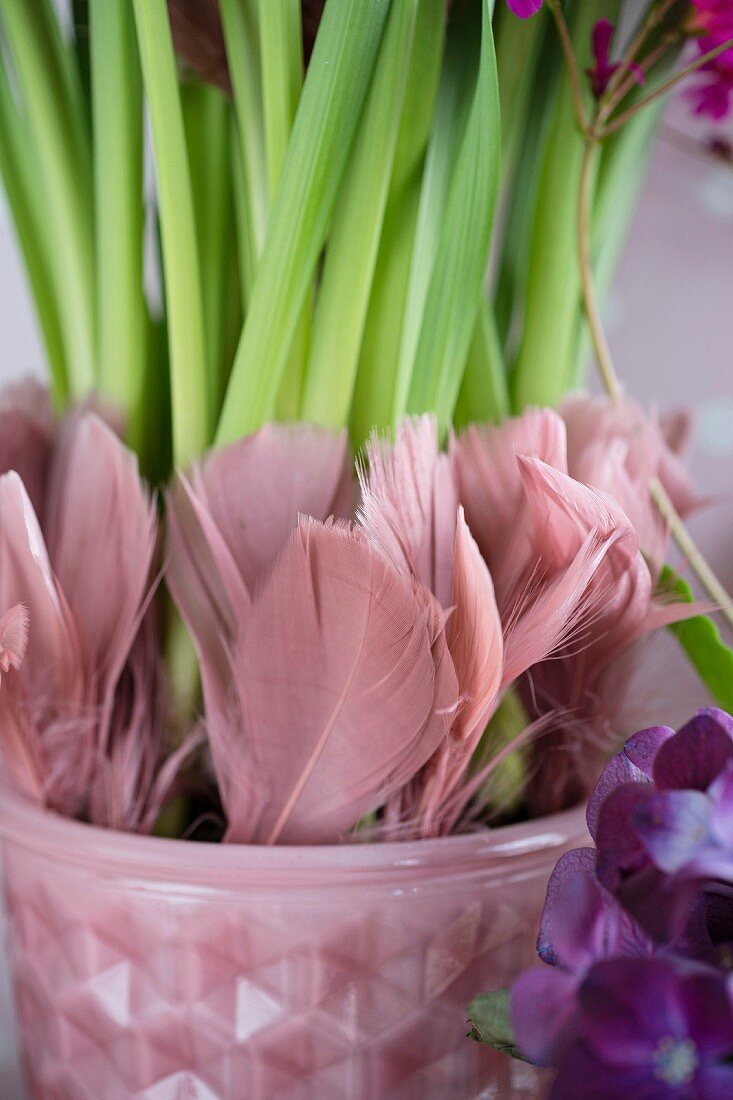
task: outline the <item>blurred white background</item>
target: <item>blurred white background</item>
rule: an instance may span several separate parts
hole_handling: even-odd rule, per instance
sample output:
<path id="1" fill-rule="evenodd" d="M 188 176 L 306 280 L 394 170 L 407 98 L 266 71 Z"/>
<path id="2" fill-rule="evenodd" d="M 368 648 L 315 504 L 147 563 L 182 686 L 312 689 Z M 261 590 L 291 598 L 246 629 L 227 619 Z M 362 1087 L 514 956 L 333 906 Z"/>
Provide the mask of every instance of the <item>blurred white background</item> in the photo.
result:
<path id="1" fill-rule="evenodd" d="M 683 99 L 671 104 L 607 310 L 609 331 L 616 362 L 630 392 L 662 409 L 689 406 L 696 420 L 696 438 L 692 466 L 701 494 L 715 498 L 713 505 L 692 521 L 693 531 L 729 589 L 733 589 L 733 164 L 711 158 L 696 143 L 710 135 L 710 127 L 692 120 Z M 9 218 L 0 193 L 0 381 L 44 373 L 43 354 Z M 694 678 L 681 661 L 672 674 L 665 663 L 660 683 L 645 686 L 647 707 L 656 709 L 655 721 L 674 721 L 706 702 Z M 6 973 L 0 952 L 0 1100 L 18 1100 L 22 1097 L 15 1063 L 12 1021 Z M 727 136 L 733 140 L 733 125 Z"/>

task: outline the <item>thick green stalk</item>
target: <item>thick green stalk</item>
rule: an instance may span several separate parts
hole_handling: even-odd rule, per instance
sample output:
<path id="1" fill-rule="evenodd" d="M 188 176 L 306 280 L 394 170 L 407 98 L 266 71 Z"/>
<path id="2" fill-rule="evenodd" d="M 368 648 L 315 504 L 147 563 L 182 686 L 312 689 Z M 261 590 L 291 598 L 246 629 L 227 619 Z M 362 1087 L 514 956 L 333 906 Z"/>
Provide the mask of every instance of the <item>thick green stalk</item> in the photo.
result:
<path id="1" fill-rule="evenodd" d="M 303 81 L 303 50 L 300 0 L 258 0 L 259 33 L 265 144 L 267 163 L 268 193 L 271 201 L 276 191 L 285 157 Z"/>
<path id="2" fill-rule="evenodd" d="M 229 282 L 230 254 L 232 250 L 231 221 L 233 215 L 229 132 L 229 105 L 223 93 L 209 85 L 191 83 L 182 85 L 181 93 L 196 221 L 206 343 L 209 408 L 214 415 L 218 412 L 223 393 L 222 376 L 227 372 L 226 353 L 226 335 L 227 299 L 231 291 Z"/>
<path id="3" fill-rule="evenodd" d="M 46 203 L 44 228 L 48 236 L 48 252 L 51 257 L 71 395 L 83 398 L 95 384 L 94 292 L 95 288 L 93 230 L 90 212 L 89 151 L 80 150 L 79 126 L 73 123 L 68 97 L 65 70 L 54 64 L 42 8 L 35 0 L 2 0 L 0 8 L 11 51 L 26 123 L 33 140 Z"/>
<path id="4" fill-rule="evenodd" d="M 440 78 L 446 11 L 444 0 L 420 0 L 413 36 L 413 41 L 392 175 L 364 330 L 351 415 L 351 434 L 355 446 L 360 446 L 374 426 L 385 428 L 391 421 L 396 366 L 399 352 L 427 144 L 431 128 Z"/>
<path id="5" fill-rule="evenodd" d="M 143 231 L 144 227 L 142 129 L 142 86 L 133 15 L 128 0 L 90 0 L 89 15 L 93 118 L 94 180 L 97 275 L 97 324 L 99 388 L 127 414 L 131 442 L 140 442 L 140 418 L 144 415 L 143 390 L 149 322 L 143 288 Z"/>
<path id="6" fill-rule="evenodd" d="M 510 403 L 506 372 L 493 310 L 485 297 L 481 302 L 453 419 L 454 427 L 459 428 L 469 423 L 490 421 L 498 423 L 510 414 Z"/>
<path id="7" fill-rule="evenodd" d="M 271 417 L 286 361 L 320 254 L 363 105 L 389 9 L 385 0 L 328 0 L 300 102 L 280 182 L 272 209 L 266 239 L 218 430 L 217 441 L 223 444 L 259 427 Z"/>
<path id="8" fill-rule="evenodd" d="M 0 169 L 19 244 L 22 252 L 48 359 L 54 400 L 58 408 L 62 408 L 68 393 L 65 355 L 52 270 L 51 242 L 45 231 L 45 209 L 35 153 L 14 100 L 5 67 L 0 63 Z"/>
<path id="9" fill-rule="evenodd" d="M 251 285 L 264 242 L 268 215 L 268 187 L 261 80 L 258 17 L 258 0 L 221 0 L 220 6 L 230 74 L 232 83 L 239 136 L 238 147 L 241 162 L 237 169 L 237 177 L 242 190 L 237 200 L 241 207 L 240 228 L 246 230 L 246 236 L 241 235 L 240 248 L 247 250 L 243 262 L 248 272 L 247 286 Z"/>
<path id="10" fill-rule="evenodd" d="M 174 460 L 180 467 L 202 453 L 209 443 L 208 389 L 201 285 L 192 190 L 174 53 L 165 0 L 133 0 L 145 91 L 147 98 L 157 176 L 169 348 Z"/>
<path id="11" fill-rule="evenodd" d="M 530 404 L 554 405 L 565 392 L 575 361 L 577 323 L 581 297 L 580 278 L 576 246 L 577 196 L 585 143 L 577 125 L 571 81 L 565 75 L 557 91 L 552 120 L 541 155 L 542 163 L 536 196 L 526 286 L 523 333 L 513 377 L 514 406 L 519 410 Z M 604 0 L 596 5 L 577 4 L 573 32 L 573 41 L 581 69 L 590 63 L 590 38 L 593 25 L 601 15 L 614 20 L 619 0 Z"/>
<path id="12" fill-rule="evenodd" d="M 500 151 L 500 129 L 498 87 L 489 2 L 484 0 L 482 13 L 480 62 L 471 111 L 452 177 L 424 311 L 424 315 L 407 397 L 406 412 L 434 411 L 442 428 L 446 429 L 452 416 L 480 303 L 488 258 L 499 179 Z M 403 412 L 398 395 L 395 418 Z"/>
<path id="13" fill-rule="evenodd" d="M 479 61 L 479 49 L 474 30 L 468 19 L 465 4 L 452 13 L 432 130 L 426 154 L 412 255 L 389 418 L 389 423 L 404 412 L 418 345 L 448 197 L 452 170 L 457 160 L 469 117 Z"/>
<path id="14" fill-rule="evenodd" d="M 261 63 L 262 97 L 269 200 L 273 200 L 279 181 L 303 83 L 303 50 L 300 0 L 258 0 L 259 42 Z M 300 415 L 302 389 L 310 339 L 311 300 L 307 296 L 283 373 L 274 412 L 279 420 L 297 419 Z"/>
<path id="15" fill-rule="evenodd" d="M 392 8 L 366 105 L 334 212 L 313 325 L 311 355 L 308 364 L 302 410 L 304 418 L 336 428 L 343 426 L 348 419 L 360 349 L 396 147 L 407 75 L 404 57 L 409 56 L 418 0 L 405 0 Z"/>

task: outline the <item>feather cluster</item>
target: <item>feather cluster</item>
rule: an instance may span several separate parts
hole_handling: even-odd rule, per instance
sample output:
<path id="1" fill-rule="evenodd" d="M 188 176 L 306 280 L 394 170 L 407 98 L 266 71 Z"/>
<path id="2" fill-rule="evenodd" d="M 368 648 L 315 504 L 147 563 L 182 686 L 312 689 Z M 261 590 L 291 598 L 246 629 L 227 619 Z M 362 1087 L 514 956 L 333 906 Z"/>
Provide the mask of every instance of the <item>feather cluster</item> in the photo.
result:
<path id="1" fill-rule="evenodd" d="M 681 421 L 662 426 L 633 405 L 572 398 L 560 412 L 532 410 L 499 426 L 471 427 L 441 449 L 433 417 L 403 420 L 391 443 L 373 436 L 356 474 L 345 435 L 304 425 L 272 425 L 213 454 L 178 476 L 166 495 L 166 550 L 159 556 L 158 511 L 139 478 L 136 461 L 96 411 L 80 411 L 58 426 L 39 394 L 10 394 L 0 412 L 0 471 L 0 499 L 0 744 L 4 766 L 24 792 L 59 812 L 119 828 L 150 830 L 192 743 L 167 756 L 165 700 L 153 590 L 161 559 L 166 583 L 197 647 L 209 754 L 230 843 L 330 843 L 351 839 L 440 836 L 485 819 L 493 775 L 507 754 L 523 746 L 527 777 L 525 807 L 538 814 L 570 804 L 587 792 L 612 735 L 622 658 L 637 639 L 690 608 L 656 601 L 655 585 L 667 538 L 648 497 L 649 480 L 659 475 L 683 513 L 696 503 L 677 453 L 686 435 Z M 509 691 L 523 704 L 527 722 L 508 746 L 500 741 L 491 720 Z"/>

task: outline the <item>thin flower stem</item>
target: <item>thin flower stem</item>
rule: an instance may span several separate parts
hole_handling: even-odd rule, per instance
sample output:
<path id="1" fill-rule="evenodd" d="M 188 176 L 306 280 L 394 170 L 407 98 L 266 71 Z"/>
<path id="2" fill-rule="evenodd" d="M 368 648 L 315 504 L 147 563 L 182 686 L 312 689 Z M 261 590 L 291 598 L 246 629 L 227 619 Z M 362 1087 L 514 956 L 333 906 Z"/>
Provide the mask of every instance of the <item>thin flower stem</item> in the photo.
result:
<path id="1" fill-rule="evenodd" d="M 571 92 L 578 124 L 582 132 L 586 133 L 588 129 L 588 120 L 584 103 L 582 79 L 575 54 L 568 26 L 558 0 L 548 0 L 548 6 L 555 21 L 567 67 L 571 86 Z"/>
<path id="2" fill-rule="evenodd" d="M 723 616 L 728 624 L 733 628 L 733 601 L 707 562 L 689 533 L 659 478 L 655 477 L 649 485 L 650 493 L 660 514 L 665 521 L 674 540 L 706 591 L 715 602 L 716 608 Z"/>
<path id="3" fill-rule="evenodd" d="M 592 269 L 591 238 L 591 217 L 593 193 L 594 168 L 600 149 L 600 143 L 592 137 L 587 137 L 580 177 L 578 212 L 578 239 L 582 293 L 585 310 L 591 332 L 600 374 L 607 392 L 613 397 L 619 397 L 623 391 L 612 361 L 611 353 L 604 331 Z"/>
<path id="4" fill-rule="evenodd" d="M 588 136 L 581 173 L 578 214 L 579 255 L 584 306 L 601 376 L 605 389 L 612 398 L 617 399 L 623 394 L 623 388 L 614 367 L 611 352 L 606 338 L 599 307 L 592 267 L 590 227 L 591 223 L 593 168 L 600 146 L 596 137 Z M 672 536 L 691 568 L 730 626 L 733 627 L 733 601 L 717 578 L 689 533 L 659 479 L 655 477 L 649 484 L 650 493 Z"/>
<path id="5" fill-rule="evenodd" d="M 603 138 L 619 130 L 624 124 L 656 99 L 665 94 L 687 77 L 697 71 L 706 64 L 733 47 L 733 38 L 731 38 L 701 56 L 668 79 L 620 115 L 604 126 L 602 133 Z"/>

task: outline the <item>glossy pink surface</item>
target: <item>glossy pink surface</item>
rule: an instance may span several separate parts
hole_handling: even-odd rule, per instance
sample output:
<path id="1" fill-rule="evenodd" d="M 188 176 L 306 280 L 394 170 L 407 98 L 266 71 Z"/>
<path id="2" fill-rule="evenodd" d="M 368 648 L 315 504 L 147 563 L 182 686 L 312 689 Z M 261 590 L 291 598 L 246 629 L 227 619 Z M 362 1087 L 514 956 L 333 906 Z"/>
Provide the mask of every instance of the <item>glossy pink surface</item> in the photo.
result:
<path id="1" fill-rule="evenodd" d="M 180 1100 L 347 1100 L 442 1100 L 474 1097 L 525 1100 L 539 1094 L 535 1071 L 466 1040 L 466 1005 L 477 991 L 507 984 L 533 958 L 537 923 L 548 875 L 561 851 L 586 841 L 584 819 L 580 810 L 479 835 L 400 844 L 308 848 L 216 846 L 134 837 L 93 828 L 41 812 L 0 790 L 0 825 L 18 1022 L 30 1095 L 45 1100 Z"/>

